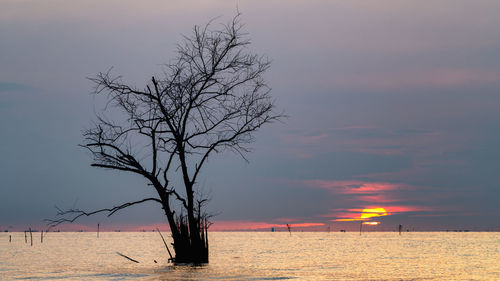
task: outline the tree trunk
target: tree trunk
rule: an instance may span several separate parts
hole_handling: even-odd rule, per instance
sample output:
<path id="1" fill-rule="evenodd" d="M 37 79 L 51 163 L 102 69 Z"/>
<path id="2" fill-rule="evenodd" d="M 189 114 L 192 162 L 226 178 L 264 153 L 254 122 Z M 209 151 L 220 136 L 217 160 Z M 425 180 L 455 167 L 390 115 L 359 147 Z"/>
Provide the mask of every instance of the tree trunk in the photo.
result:
<path id="1" fill-rule="evenodd" d="M 198 264 L 208 263 L 209 260 L 208 255 L 208 246 L 207 227 L 206 223 L 196 224 L 202 228 L 198 228 L 192 229 L 195 231 L 190 231 L 189 225 L 191 225 L 186 219 L 186 218 L 182 216 L 177 218 L 174 231 L 172 231 L 172 235 L 174 242 L 173 244 L 175 253 L 174 263 L 179 264 L 187 263 Z"/>
<path id="2" fill-rule="evenodd" d="M 170 210 L 169 205 L 164 204 L 163 208 L 167 217 L 171 231 L 175 256 L 173 260 L 174 264 L 181 264 L 185 263 L 198 264 L 208 263 L 209 260 L 208 255 L 208 226 L 206 221 L 193 216 L 191 222 L 184 216 L 175 217 L 173 212 Z"/>
<path id="3" fill-rule="evenodd" d="M 191 237 L 181 236 L 174 240 L 174 246 L 175 254 L 174 263 L 179 264 L 188 263 L 195 264 L 199 264 L 208 263 L 208 241 L 204 240 L 203 243 L 193 243 Z M 195 240 L 200 240 L 199 238 Z"/>

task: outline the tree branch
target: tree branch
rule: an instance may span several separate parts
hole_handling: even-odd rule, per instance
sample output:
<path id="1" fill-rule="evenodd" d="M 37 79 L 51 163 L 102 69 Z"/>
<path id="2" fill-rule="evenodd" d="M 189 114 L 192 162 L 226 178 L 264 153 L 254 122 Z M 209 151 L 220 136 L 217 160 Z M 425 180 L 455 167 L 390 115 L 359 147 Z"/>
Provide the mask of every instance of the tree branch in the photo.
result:
<path id="1" fill-rule="evenodd" d="M 71 223 L 83 216 L 89 216 L 100 213 L 104 212 L 108 212 L 107 216 L 109 217 L 118 211 L 131 206 L 149 201 L 153 201 L 157 202 L 161 204 L 162 203 L 159 199 L 155 198 L 147 198 L 138 201 L 130 202 L 125 203 L 111 208 L 106 208 L 90 212 L 86 212 L 78 209 L 71 209 L 64 211 L 56 207 L 58 210 L 57 216 L 70 216 L 70 218 L 65 217 L 57 219 L 47 219 L 45 220 L 50 227 L 53 227 L 66 222 Z"/>

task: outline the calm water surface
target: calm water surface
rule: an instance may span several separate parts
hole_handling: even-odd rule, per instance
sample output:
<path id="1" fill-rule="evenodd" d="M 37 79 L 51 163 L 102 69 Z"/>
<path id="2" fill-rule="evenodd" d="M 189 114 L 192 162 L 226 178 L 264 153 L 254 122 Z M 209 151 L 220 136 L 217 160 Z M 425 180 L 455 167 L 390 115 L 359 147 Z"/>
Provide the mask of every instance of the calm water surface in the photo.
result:
<path id="1" fill-rule="evenodd" d="M 44 243 L 40 244 L 40 233 L 33 233 L 33 246 L 25 244 L 24 233 L 0 233 L 0 280 L 205 280 L 425 280 L 500 280 L 500 233 L 448 233 L 442 232 L 420 233 L 404 233 L 400 236 L 396 233 L 348 233 L 314 233 L 298 232 L 292 233 L 218 232 L 210 233 L 210 264 L 205 266 L 173 266 L 167 263 L 168 255 L 158 233 L 101 233 L 99 240 L 94 233 L 48 233 L 44 238 Z M 140 263 L 131 262 L 115 253 L 121 253 L 139 261 Z M 8 242 L 12 234 L 12 243 Z"/>

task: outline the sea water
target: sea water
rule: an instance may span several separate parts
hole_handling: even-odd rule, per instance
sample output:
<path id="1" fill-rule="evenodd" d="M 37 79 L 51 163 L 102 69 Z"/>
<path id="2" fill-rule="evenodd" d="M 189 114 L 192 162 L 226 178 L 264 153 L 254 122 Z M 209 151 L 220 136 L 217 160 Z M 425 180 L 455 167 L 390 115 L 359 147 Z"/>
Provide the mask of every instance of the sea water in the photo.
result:
<path id="1" fill-rule="evenodd" d="M 33 233 L 33 247 L 28 233 L 26 244 L 24 233 L 0 233 L 0 280 L 238 280 L 500 280 L 500 232 L 414 232 L 398 234 L 394 232 L 342 233 L 310 232 L 209 232 L 210 263 L 202 266 L 174 266 L 168 262 L 168 254 L 158 232 L 101 232 L 98 239 L 96 233 L 46 233 L 41 244 L 40 233 Z M 127 256 L 139 262 L 133 262 L 116 253 Z M 163 233 L 169 245 L 168 233 Z"/>

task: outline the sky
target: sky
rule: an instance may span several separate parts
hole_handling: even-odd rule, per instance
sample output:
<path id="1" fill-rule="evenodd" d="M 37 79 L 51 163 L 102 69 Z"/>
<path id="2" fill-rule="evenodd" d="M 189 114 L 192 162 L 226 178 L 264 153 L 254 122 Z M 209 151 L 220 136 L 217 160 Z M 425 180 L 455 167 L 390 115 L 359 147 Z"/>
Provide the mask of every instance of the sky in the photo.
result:
<path id="1" fill-rule="evenodd" d="M 200 175 L 199 188 L 211 198 L 208 208 L 214 215 L 212 230 L 286 230 L 286 223 L 299 230 L 356 230 L 362 222 L 379 223 L 365 226 L 373 230 L 395 231 L 400 223 L 405 229 L 426 230 L 466 229 L 475 230 L 500 230 L 500 19 L 500 1 L 337 0 L 240 0 L 126 1 L 0 0 L 0 230 L 23 230 L 28 227 L 43 229 L 45 219 L 56 216 L 55 206 L 62 208 L 100 209 L 155 194 L 143 179 L 137 176 L 90 167 L 91 156 L 77 145 L 83 141 L 82 130 L 89 126 L 103 104 L 91 94 L 93 85 L 87 78 L 110 68 L 130 84 L 140 87 L 153 75 L 162 73 L 162 65 L 174 59 L 176 44 L 197 25 L 203 25 L 215 17 L 215 24 L 228 22 L 238 9 L 252 43 L 251 51 L 270 57 L 272 64 L 265 77 L 279 108 L 289 116 L 281 122 L 271 124 L 258 131 L 247 162 L 230 153 L 213 157 Z M 72 225 L 60 226 L 64 230 L 93 229 L 98 221 L 104 230 L 149 230 L 166 223 L 159 206 L 146 204 L 129 208 L 111 217 L 99 216 L 84 219 Z"/>

